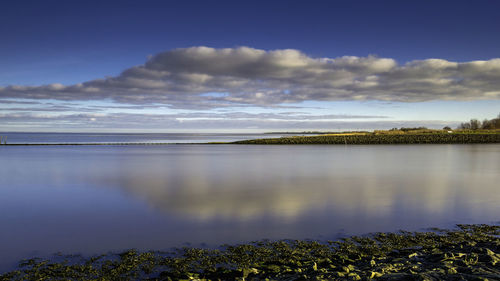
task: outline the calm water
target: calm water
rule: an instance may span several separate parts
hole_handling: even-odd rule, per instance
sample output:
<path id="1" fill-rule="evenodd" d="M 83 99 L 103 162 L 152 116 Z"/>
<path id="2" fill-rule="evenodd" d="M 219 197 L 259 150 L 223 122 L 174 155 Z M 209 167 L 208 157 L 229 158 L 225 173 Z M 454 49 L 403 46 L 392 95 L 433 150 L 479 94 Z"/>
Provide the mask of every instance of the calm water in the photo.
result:
<path id="1" fill-rule="evenodd" d="M 0 268 L 4 270 L 21 258 L 50 255 L 55 252 L 93 254 L 130 248 L 149 249 L 168 249 L 174 246 L 214 246 L 224 243 L 234 243 L 267 238 L 272 239 L 290 238 L 333 239 L 345 234 L 360 234 L 377 231 L 418 230 L 433 226 L 450 227 L 457 223 L 490 223 L 500 221 L 500 145 L 410 145 L 344 146 L 284 146 L 196 145 L 177 146 L 104 146 L 0 147 Z"/>

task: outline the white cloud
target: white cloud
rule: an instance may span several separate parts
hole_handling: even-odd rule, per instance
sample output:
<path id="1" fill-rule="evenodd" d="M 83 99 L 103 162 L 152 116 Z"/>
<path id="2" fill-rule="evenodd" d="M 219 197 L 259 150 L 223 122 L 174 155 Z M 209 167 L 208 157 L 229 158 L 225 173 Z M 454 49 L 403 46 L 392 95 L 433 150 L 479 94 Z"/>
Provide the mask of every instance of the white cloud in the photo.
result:
<path id="1" fill-rule="evenodd" d="M 431 128 L 441 128 L 445 126 L 457 127 L 458 123 L 454 122 L 421 120 L 409 121 L 400 121 L 384 116 L 356 115 L 337 115 L 331 114 L 317 115 L 300 112 L 265 113 L 232 112 L 220 113 L 198 112 L 167 114 L 98 113 L 85 112 L 76 114 L 64 112 L 16 112 L 14 113 L 0 113 L 0 123 L 6 131 L 22 129 L 28 126 L 30 130 L 49 131 L 72 130 L 76 128 L 80 131 L 100 131 L 104 132 L 137 130 L 142 131 L 188 131 L 240 130 L 262 131 L 285 130 L 307 131 L 312 130 L 355 130 L 378 129 L 389 129 L 395 127 L 410 127 L 427 126 Z"/>
<path id="2" fill-rule="evenodd" d="M 153 56 L 143 65 L 131 67 L 115 77 L 94 80 L 66 86 L 57 83 L 39 86 L 14 85 L 0 88 L 0 98 L 75 100 L 96 100 L 111 99 L 118 103 L 139 104 L 144 105 L 157 103 L 179 108 L 211 108 L 240 105 L 250 105 L 265 106 L 306 101 L 366 100 L 413 102 L 436 100 L 466 100 L 499 99 L 500 79 L 500 59 L 493 59 L 486 61 L 454 62 L 441 59 L 432 59 L 412 61 L 402 65 L 389 58 L 344 56 L 336 58 L 313 58 L 297 50 L 290 49 L 267 51 L 246 47 L 219 49 L 204 47 L 193 47 L 168 51 Z M 226 93 L 223 95 L 208 95 L 204 93 Z"/>

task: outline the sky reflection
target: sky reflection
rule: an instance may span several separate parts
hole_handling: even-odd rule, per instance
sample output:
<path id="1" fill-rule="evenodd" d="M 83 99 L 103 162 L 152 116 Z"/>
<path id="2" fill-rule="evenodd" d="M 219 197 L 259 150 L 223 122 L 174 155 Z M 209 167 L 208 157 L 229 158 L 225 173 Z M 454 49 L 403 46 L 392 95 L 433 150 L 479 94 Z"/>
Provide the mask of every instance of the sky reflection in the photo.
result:
<path id="1" fill-rule="evenodd" d="M 498 221 L 500 194 L 497 190 L 500 179 L 500 144 L 487 145 L 313 146 L 275 146 L 197 145 L 133 147 L 115 146 L 103 147 L 89 146 L 67 147 L 0 147 L 0 153 L 5 164 L 0 171 L 0 223 L 3 227 L 0 233 L 0 267 L 24 257 L 50 254 L 55 252 L 92 254 L 129 248 L 162 249 L 189 244 L 194 246 L 241 242 L 262 239 L 333 239 L 345 234 L 360 234 L 377 231 L 416 230 L 434 226 L 451 227 L 457 223 L 489 223 Z"/>

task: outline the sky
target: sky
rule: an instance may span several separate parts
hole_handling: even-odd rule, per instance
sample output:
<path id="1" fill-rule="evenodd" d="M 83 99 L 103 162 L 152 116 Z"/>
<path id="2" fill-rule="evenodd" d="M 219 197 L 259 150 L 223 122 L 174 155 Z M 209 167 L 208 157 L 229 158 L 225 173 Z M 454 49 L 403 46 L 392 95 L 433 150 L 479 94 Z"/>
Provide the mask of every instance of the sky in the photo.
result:
<path id="1" fill-rule="evenodd" d="M 140 1 L 20 1 L 0 1 L 0 131 L 63 132 L 250 132 L 328 130 L 366 130 L 421 126 L 432 128 L 453 127 L 472 118 L 495 118 L 500 112 L 500 2 L 491 0 L 467 1 Z"/>

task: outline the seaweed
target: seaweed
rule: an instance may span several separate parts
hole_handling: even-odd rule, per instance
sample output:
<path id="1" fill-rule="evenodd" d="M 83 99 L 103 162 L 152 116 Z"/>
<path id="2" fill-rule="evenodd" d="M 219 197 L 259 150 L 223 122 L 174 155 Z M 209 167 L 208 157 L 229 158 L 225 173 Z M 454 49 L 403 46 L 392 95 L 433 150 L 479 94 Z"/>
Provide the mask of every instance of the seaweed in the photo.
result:
<path id="1" fill-rule="evenodd" d="M 61 262 L 34 258 L 20 262 L 18 269 L 0 275 L 0 280 L 308 280 L 312 279 L 319 280 L 500 280 L 500 225 L 467 225 L 463 224 L 452 230 L 440 229 L 431 229 L 426 232 L 375 233 L 365 236 L 353 236 L 337 241 L 281 240 L 277 241 L 261 241 L 237 245 L 224 245 L 217 249 L 181 248 L 171 252 L 141 252 L 132 249 L 116 254 L 103 255 L 71 261 L 75 257 L 69 256 Z"/>

